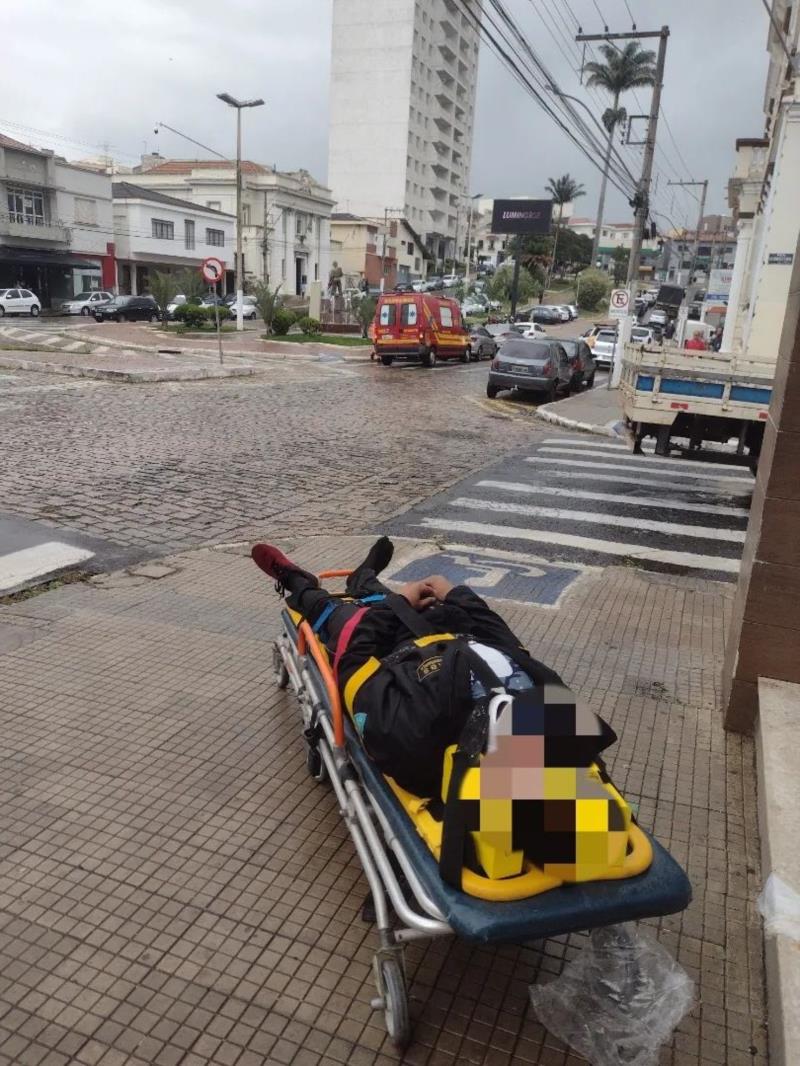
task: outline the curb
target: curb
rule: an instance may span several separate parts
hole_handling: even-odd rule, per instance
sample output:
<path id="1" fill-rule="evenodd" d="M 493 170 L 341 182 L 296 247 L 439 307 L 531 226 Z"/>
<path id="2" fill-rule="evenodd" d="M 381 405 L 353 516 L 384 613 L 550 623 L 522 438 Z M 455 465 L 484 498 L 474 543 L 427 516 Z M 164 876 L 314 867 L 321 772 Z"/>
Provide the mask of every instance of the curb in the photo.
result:
<path id="1" fill-rule="evenodd" d="M 35 371 L 73 377 L 129 383 L 150 383 L 190 381 L 251 376 L 257 373 L 257 368 L 253 366 L 177 368 L 166 370 L 118 370 L 103 368 L 95 368 L 19 360 L 9 360 L 0 358 L 0 367 L 6 369 Z"/>
<path id="2" fill-rule="evenodd" d="M 611 421 L 602 425 L 584 422 L 558 414 L 550 409 L 557 404 L 547 404 L 534 409 L 535 417 L 552 424 L 568 429 L 597 435 L 617 438 L 622 435 L 615 430 L 619 420 Z"/>
<path id="3" fill-rule="evenodd" d="M 280 345 L 280 350 L 269 350 L 257 351 L 229 348 L 224 349 L 225 355 L 253 358 L 260 356 L 284 358 L 291 353 L 291 349 L 296 349 L 297 345 L 293 342 L 269 341 L 259 338 L 264 343 Z M 92 347 L 103 346 L 117 347 L 128 350 L 142 351 L 154 354 L 159 354 L 159 344 L 148 345 L 123 341 L 112 338 L 102 338 L 90 337 L 82 342 Z M 169 347 L 171 353 L 187 354 L 198 353 L 204 355 L 217 355 L 217 347 L 194 347 L 182 348 L 177 345 Z M 340 354 L 347 350 L 347 346 L 320 343 L 318 346 L 328 351 Z M 314 353 L 294 351 L 295 358 L 315 359 Z M 349 361 L 358 362 L 368 360 L 368 351 L 361 355 L 352 355 Z M 372 347 L 366 344 L 365 348 Z"/>

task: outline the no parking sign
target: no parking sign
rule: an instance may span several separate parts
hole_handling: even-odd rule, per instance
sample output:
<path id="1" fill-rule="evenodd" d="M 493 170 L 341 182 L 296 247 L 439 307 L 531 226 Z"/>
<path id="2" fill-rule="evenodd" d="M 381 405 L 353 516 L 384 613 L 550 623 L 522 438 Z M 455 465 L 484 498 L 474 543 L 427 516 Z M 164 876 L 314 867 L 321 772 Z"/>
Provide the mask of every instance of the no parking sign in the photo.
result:
<path id="1" fill-rule="evenodd" d="M 630 306 L 630 291 L 627 289 L 614 289 L 611 293 L 609 311 L 610 318 L 623 318 L 628 315 Z"/>

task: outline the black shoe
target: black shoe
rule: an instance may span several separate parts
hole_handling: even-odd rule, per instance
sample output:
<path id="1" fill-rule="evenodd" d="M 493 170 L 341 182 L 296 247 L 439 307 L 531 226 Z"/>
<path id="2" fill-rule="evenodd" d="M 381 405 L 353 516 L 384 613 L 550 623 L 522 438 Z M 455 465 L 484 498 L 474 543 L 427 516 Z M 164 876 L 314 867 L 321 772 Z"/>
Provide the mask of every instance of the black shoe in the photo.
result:
<path id="1" fill-rule="evenodd" d="M 381 536 L 370 549 L 361 565 L 356 569 L 361 570 L 371 570 L 377 575 L 388 566 L 392 559 L 394 551 L 394 546 L 389 538 L 385 536 Z"/>

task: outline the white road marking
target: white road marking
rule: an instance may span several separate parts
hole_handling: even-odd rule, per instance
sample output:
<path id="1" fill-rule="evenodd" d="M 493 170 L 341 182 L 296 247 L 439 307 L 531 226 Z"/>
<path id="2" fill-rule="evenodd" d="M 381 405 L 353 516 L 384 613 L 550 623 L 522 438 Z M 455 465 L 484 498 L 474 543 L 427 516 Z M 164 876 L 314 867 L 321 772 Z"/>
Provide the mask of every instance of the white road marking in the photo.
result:
<path id="1" fill-rule="evenodd" d="M 552 519 L 570 522 L 578 522 L 619 527 L 626 530 L 640 530 L 671 535 L 743 543 L 746 536 L 745 531 L 673 523 L 598 512 L 589 512 L 496 501 L 482 500 L 465 497 L 460 497 L 450 501 L 450 506 L 474 510 L 485 510 L 491 512 Z"/>
<path id="2" fill-rule="evenodd" d="M 64 351 L 75 351 L 83 347 L 83 342 L 79 341 L 74 341 L 64 346 Z"/>
<path id="3" fill-rule="evenodd" d="M 711 473 L 701 472 L 692 473 L 687 470 L 676 470 L 677 461 L 664 460 L 662 466 L 651 466 L 647 472 L 652 473 L 659 469 L 669 476 L 712 481 L 718 484 L 743 484 L 752 489 L 755 483 L 753 478 L 731 476 L 719 477 Z M 617 470 L 632 474 L 636 468 L 632 465 L 607 462 L 599 462 L 552 457 L 548 455 L 540 457 L 526 457 L 526 462 L 549 466 L 560 465 L 582 468 L 586 470 Z M 637 483 L 643 483 L 638 478 Z"/>
<path id="4" fill-rule="evenodd" d="M 64 338 L 56 334 L 50 334 L 50 335 L 42 337 L 37 336 L 37 338 L 41 344 L 50 346 L 56 344 Z"/>
<path id="5" fill-rule="evenodd" d="M 621 443 L 617 443 L 606 439 L 598 440 L 599 439 L 571 438 L 563 437 L 565 438 L 546 438 L 541 443 L 545 445 L 572 445 L 593 448 L 600 446 L 607 448 L 612 448 L 626 450 L 628 445 Z"/>
<path id="6" fill-rule="evenodd" d="M 696 569 L 712 570 L 729 573 L 739 573 L 740 560 L 645 547 L 564 533 L 556 531 L 487 524 L 475 522 L 426 517 L 420 525 L 425 528 L 497 538 L 507 542 L 512 539 L 550 544 L 559 547 L 572 547 L 590 552 L 675 565 Z"/>
<path id="7" fill-rule="evenodd" d="M 714 514 L 730 517 L 748 517 L 749 513 L 747 509 L 700 503 L 690 503 L 663 498 L 639 497 L 627 494 L 600 493 L 570 488 L 568 494 L 570 498 L 665 509 Z M 565 496 L 565 489 L 561 486 L 547 486 L 492 480 L 485 480 L 477 483 L 477 488 L 490 488 L 519 493 Z M 640 479 L 629 479 L 634 483 L 641 484 Z"/>
<path id="8" fill-rule="evenodd" d="M 706 468 L 710 467 L 724 472 L 728 467 L 718 463 L 690 460 L 680 460 L 652 455 L 640 455 L 628 454 L 624 456 L 614 452 L 615 445 L 609 445 L 607 451 L 605 444 L 594 447 L 591 452 L 577 451 L 568 447 L 543 446 L 539 449 L 539 453 L 546 454 L 563 454 L 583 457 L 590 455 L 596 455 L 603 459 L 609 458 L 620 459 L 629 464 L 635 466 L 665 467 L 667 463 L 671 467 L 694 468 L 701 467 Z M 741 470 L 747 468 L 737 464 L 734 469 Z"/>
<path id="9" fill-rule="evenodd" d="M 0 556 L 0 590 L 10 589 L 37 576 L 43 576 L 91 558 L 95 553 L 60 542 L 47 542 L 35 546 Z"/>
<path id="10" fill-rule="evenodd" d="M 694 493 L 720 495 L 721 493 L 712 486 L 694 486 L 681 482 L 649 478 L 595 473 L 591 478 L 591 483 L 604 481 L 620 484 L 628 484 L 658 488 L 666 490 L 677 490 Z M 587 481 L 587 475 L 582 472 L 574 472 L 559 469 L 556 473 L 560 482 L 567 480 Z M 742 493 L 742 489 L 737 489 L 736 494 Z M 749 486 L 752 490 L 753 483 Z M 570 488 L 564 491 L 572 491 Z"/>

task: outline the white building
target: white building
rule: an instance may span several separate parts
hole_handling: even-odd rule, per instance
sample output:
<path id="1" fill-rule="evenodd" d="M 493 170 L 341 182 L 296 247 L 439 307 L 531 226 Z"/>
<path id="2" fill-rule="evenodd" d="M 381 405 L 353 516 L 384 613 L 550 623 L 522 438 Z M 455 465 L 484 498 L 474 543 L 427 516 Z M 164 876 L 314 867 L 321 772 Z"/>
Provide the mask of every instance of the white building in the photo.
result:
<path id="1" fill-rule="evenodd" d="M 320 281 L 325 288 L 330 267 L 330 219 L 333 203 L 329 190 L 304 171 L 284 172 L 246 160 L 242 161 L 243 246 L 244 279 L 267 280 L 273 285 L 281 284 L 283 294 L 302 296 L 311 282 Z M 147 169 L 138 170 L 131 180 L 138 186 L 158 190 L 174 197 L 235 216 L 236 206 L 235 160 L 166 160 L 157 156 L 148 156 L 146 162 Z M 229 272 L 228 289 L 233 287 L 235 248 L 226 258 Z"/>
<path id="2" fill-rule="evenodd" d="M 783 44 L 771 23 L 767 41 L 770 60 L 764 99 L 765 137 L 740 139 L 736 144 L 737 156 L 736 170 L 729 185 L 729 203 L 734 212 L 738 239 L 723 339 L 723 350 L 746 353 L 751 359 L 774 363 L 787 304 L 793 264 L 800 232 L 800 198 L 797 191 L 800 180 L 800 79 L 796 62 L 789 61 L 785 48 L 794 56 L 800 42 L 800 9 L 784 0 L 772 0 L 773 17 L 784 38 Z"/>
<path id="3" fill-rule="evenodd" d="M 235 216 L 218 211 L 167 195 L 158 190 L 145 188 L 128 182 L 115 182 L 112 187 L 117 269 L 117 288 L 120 293 L 135 294 L 147 291 L 150 271 L 172 272 L 183 269 L 199 269 L 202 260 L 209 256 L 218 256 L 226 266 L 232 264 L 235 252 Z"/>
<path id="4" fill-rule="evenodd" d="M 466 229 L 479 43 L 475 22 L 481 18 L 481 0 L 334 0 L 330 104 L 329 180 L 339 211 L 377 218 L 387 210 L 402 213 L 437 258 L 452 256 Z"/>
<path id="5" fill-rule="evenodd" d="M 110 178 L 94 169 L 71 163 L 51 151 L 35 148 L 0 134 L 0 287 L 14 286 L 18 282 L 37 293 L 44 306 L 56 305 L 62 300 L 86 289 L 112 288 L 114 283 L 114 254 Z"/>

